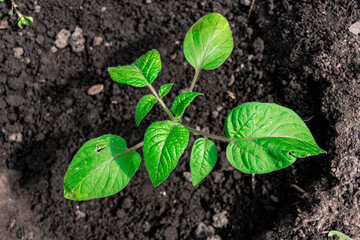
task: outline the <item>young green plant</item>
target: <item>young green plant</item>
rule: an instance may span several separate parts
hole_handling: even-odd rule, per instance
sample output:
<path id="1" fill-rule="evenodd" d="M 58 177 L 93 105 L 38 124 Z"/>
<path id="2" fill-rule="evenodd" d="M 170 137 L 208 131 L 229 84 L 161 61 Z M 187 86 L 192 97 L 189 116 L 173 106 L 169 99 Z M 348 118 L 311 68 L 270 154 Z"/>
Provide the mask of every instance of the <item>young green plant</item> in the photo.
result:
<path id="1" fill-rule="evenodd" d="M 18 18 L 17 19 L 17 24 L 19 28 L 23 28 L 23 26 L 25 26 L 33 22 L 33 17 L 29 16 L 25 16 L 18 10 L 24 6 L 20 5 L 19 5 L 15 3 L 15 0 L 10 0 L 11 4 L 11 8 L 8 13 L 11 17 L 14 13 L 16 14 Z M 0 0 L 0 3 L 4 2 L 4 0 Z"/>
<path id="2" fill-rule="evenodd" d="M 168 120 L 156 122 L 149 126 L 144 137 L 144 141 L 129 148 L 123 138 L 115 135 L 105 135 L 88 141 L 78 151 L 70 164 L 64 178 L 64 196 L 69 199 L 76 200 L 86 200 L 113 195 L 123 189 L 134 175 L 140 165 L 141 156 L 135 151 L 143 146 L 143 157 L 151 181 L 155 187 L 162 183 L 175 168 L 178 162 L 188 145 L 190 133 L 203 136 L 195 141 L 192 148 L 190 162 L 190 168 L 194 187 L 209 174 L 217 162 L 217 151 L 215 143 L 211 139 L 228 142 L 226 155 L 231 165 L 244 173 L 257 174 L 267 173 L 285 168 L 294 163 L 296 159 L 319 154 L 326 152 L 319 148 L 306 125 L 296 113 L 289 109 L 273 103 L 263 103 L 253 102 L 242 104 L 231 111 L 225 121 L 225 137 L 204 132 L 183 124 L 181 118 L 189 104 L 197 97 L 205 98 L 202 93 L 192 92 L 201 70 L 208 70 L 217 68 L 224 63 L 231 53 L 234 45 L 232 35 L 228 21 L 221 15 L 217 13 L 210 13 L 197 21 L 189 30 L 186 35 L 183 47 L 185 57 L 195 70 L 195 74 L 188 92 L 178 95 L 173 102 L 170 110 L 163 100 L 171 90 L 173 83 L 162 85 L 157 93 L 152 84 L 157 77 L 162 67 L 159 53 L 155 50 L 151 50 L 129 65 L 109 68 L 110 77 L 116 82 L 137 87 L 148 87 L 151 93 L 140 99 L 135 111 L 135 121 L 138 126 L 155 104 L 159 103 L 168 116 Z"/>

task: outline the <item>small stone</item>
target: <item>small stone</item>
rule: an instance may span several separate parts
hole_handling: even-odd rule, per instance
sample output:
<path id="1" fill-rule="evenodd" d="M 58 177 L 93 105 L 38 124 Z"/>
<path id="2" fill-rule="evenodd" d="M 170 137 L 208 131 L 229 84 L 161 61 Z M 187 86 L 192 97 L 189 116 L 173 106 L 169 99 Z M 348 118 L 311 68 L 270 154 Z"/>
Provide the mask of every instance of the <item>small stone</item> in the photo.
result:
<path id="1" fill-rule="evenodd" d="M 240 3 L 246 6 L 250 6 L 251 2 L 250 0 L 241 0 Z"/>
<path id="2" fill-rule="evenodd" d="M 227 91 L 228 96 L 234 100 L 236 99 L 236 97 L 234 93 L 230 91 Z"/>
<path id="3" fill-rule="evenodd" d="M 219 112 L 217 111 L 213 111 L 212 113 L 212 117 L 215 118 L 217 118 L 219 116 Z"/>
<path id="4" fill-rule="evenodd" d="M 51 50 L 52 53 L 56 53 L 57 52 L 57 48 L 54 46 L 52 46 L 50 50 Z"/>
<path id="5" fill-rule="evenodd" d="M 215 171 L 213 173 L 214 178 L 214 182 L 217 183 L 218 183 L 222 182 L 225 178 L 223 172 L 219 172 Z"/>
<path id="6" fill-rule="evenodd" d="M 195 231 L 195 236 L 197 239 L 201 239 L 212 236 L 215 232 L 214 228 L 212 226 L 208 226 L 206 225 L 202 222 L 200 222 Z"/>
<path id="7" fill-rule="evenodd" d="M 146 0 L 146 3 L 149 4 L 153 1 L 150 0 Z"/>
<path id="8" fill-rule="evenodd" d="M 13 48 L 15 58 L 21 58 L 23 54 L 24 51 L 23 50 L 21 47 L 15 47 L 17 48 Z"/>
<path id="9" fill-rule="evenodd" d="M 77 217 L 76 218 L 78 219 L 87 217 L 86 216 L 86 214 L 78 209 L 78 211 L 77 209 L 75 213 Z"/>
<path id="10" fill-rule="evenodd" d="M 37 5 L 36 5 L 34 9 L 35 14 L 36 13 L 39 13 L 41 9 L 41 6 Z"/>
<path id="11" fill-rule="evenodd" d="M 228 87 L 232 86 L 234 84 L 235 80 L 235 77 L 232 73 L 230 80 L 229 84 L 228 82 Z"/>
<path id="12" fill-rule="evenodd" d="M 219 213 L 218 213 L 213 216 L 213 226 L 217 228 L 221 228 L 225 227 L 228 223 L 228 219 L 226 215 L 227 215 L 227 211 L 223 211 Z"/>
<path id="13" fill-rule="evenodd" d="M 92 96 L 97 94 L 103 91 L 104 87 L 104 85 L 102 84 L 97 84 L 92 86 L 88 89 L 87 93 Z"/>
<path id="14" fill-rule="evenodd" d="M 112 44 L 109 42 L 105 42 L 105 44 L 104 44 L 106 47 L 110 47 Z"/>
<path id="15" fill-rule="evenodd" d="M 107 9 L 105 6 L 101 8 L 101 12 L 105 12 Z"/>
<path id="16" fill-rule="evenodd" d="M 183 172 L 183 176 L 188 182 L 192 182 L 192 180 L 191 173 L 186 171 L 187 172 Z"/>
<path id="17" fill-rule="evenodd" d="M 71 46 L 73 51 L 77 53 L 82 52 L 84 50 L 85 46 L 85 40 L 82 34 L 82 29 L 78 27 L 76 27 L 75 30 L 71 36 L 70 43 Z"/>
<path id="18" fill-rule="evenodd" d="M 95 37 L 93 41 L 93 45 L 94 47 L 100 45 L 102 43 L 103 39 L 102 37 Z"/>
<path id="19" fill-rule="evenodd" d="M 4 29 L 8 28 L 8 21 L 6 20 L 2 20 L 0 23 L 0 29 Z"/>
<path id="20" fill-rule="evenodd" d="M 69 38 L 71 34 L 71 32 L 65 29 L 63 29 L 57 34 L 55 44 L 57 48 L 61 49 L 66 47 L 68 43 Z"/>
<path id="21" fill-rule="evenodd" d="M 22 142 L 23 138 L 23 137 L 21 133 L 13 133 L 15 134 L 11 134 L 9 137 L 9 141 L 16 142 Z"/>
<path id="22" fill-rule="evenodd" d="M 349 31 L 356 35 L 359 35 L 360 31 L 360 21 L 356 22 L 349 27 Z"/>
<path id="23" fill-rule="evenodd" d="M 271 195 L 269 196 L 272 201 L 276 203 L 280 202 L 279 201 L 278 197 L 274 196 L 275 195 Z"/>

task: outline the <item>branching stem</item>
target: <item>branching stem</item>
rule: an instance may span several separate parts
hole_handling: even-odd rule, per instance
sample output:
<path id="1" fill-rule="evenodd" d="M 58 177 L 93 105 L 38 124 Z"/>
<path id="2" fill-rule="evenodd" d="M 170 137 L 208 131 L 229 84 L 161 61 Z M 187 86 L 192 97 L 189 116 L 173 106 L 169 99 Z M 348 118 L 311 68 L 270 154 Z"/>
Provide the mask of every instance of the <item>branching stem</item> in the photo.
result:
<path id="1" fill-rule="evenodd" d="M 16 15 L 20 18 L 24 16 L 17 10 L 17 3 L 16 5 L 15 0 L 11 0 L 11 6 Z"/>
<path id="2" fill-rule="evenodd" d="M 157 99 L 168 115 L 172 122 L 175 122 L 175 119 L 173 115 L 169 109 L 162 100 L 159 96 L 156 91 L 152 86 L 151 84 L 146 85 L 148 86 L 153 94 Z"/>

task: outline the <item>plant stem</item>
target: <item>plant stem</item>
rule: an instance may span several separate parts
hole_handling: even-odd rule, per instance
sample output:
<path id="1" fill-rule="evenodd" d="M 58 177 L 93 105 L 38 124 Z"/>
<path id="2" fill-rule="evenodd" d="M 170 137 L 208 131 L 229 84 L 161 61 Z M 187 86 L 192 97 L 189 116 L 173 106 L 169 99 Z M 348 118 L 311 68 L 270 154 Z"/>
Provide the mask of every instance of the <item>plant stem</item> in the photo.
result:
<path id="1" fill-rule="evenodd" d="M 155 90 L 152 86 L 151 84 L 146 85 L 148 86 L 153 94 L 157 99 L 168 115 L 172 122 L 175 122 L 175 119 L 173 115 L 169 109 L 162 100 L 159 96 Z"/>
<path id="2" fill-rule="evenodd" d="M 196 69 L 192 82 L 190 87 L 189 92 L 192 92 L 194 88 L 196 82 L 201 69 L 201 67 L 197 68 L 199 69 Z"/>
<path id="3" fill-rule="evenodd" d="M 142 147 L 144 143 L 144 141 L 143 141 L 139 143 L 128 149 L 131 151 L 132 150 L 136 151 L 135 150 Z"/>
<path id="4" fill-rule="evenodd" d="M 211 138 L 223 141 L 231 142 L 232 141 L 236 139 L 227 138 L 229 137 L 221 136 L 217 135 L 204 132 L 190 127 L 185 125 L 183 125 L 185 128 L 191 132 L 196 134 L 205 136 Z"/>
<path id="5" fill-rule="evenodd" d="M 17 9 L 16 5 L 15 0 L 11 0 L 11 6 L 16 15 L 20 18 L 20 17 L 24 17 L 23 16 Z"/>

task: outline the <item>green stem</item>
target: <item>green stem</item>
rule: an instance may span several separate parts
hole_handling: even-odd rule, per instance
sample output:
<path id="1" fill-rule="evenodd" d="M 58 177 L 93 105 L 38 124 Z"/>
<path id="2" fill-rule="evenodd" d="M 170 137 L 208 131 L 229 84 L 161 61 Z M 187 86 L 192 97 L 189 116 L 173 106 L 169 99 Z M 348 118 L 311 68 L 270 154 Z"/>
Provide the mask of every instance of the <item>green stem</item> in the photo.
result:
<path id="1" fill-rule="evenodd" d="M 173 115 L 169 109 L 162 100 L 159 96 L 155 90 L 152 86 L 151 84 L 146 85 L 148 86 L 153 94 L 157 99 L 168 115 L 172 122 L 175 122 L 175 119 Z"/>
<path id="2" fill-rule="evenodd" d="M 201 135 L 211 138 L 219 140 L 224 141 L 230 142 L 234 140 L 235 139 L 233 139 L 226 137 L 217 135 L 204 132 L 190 127 L 185 125 L 183 125 L 186 129 L 193 133 L 200 135 Z"/>
<path id="3" fill-rule="evenodd" d="M 196 69 L 192 82 L 190 87 L 189 92 L 192 92 L 194 88 L 196 82 L 201 69 L 200 67 L 197 69 Z"/>

